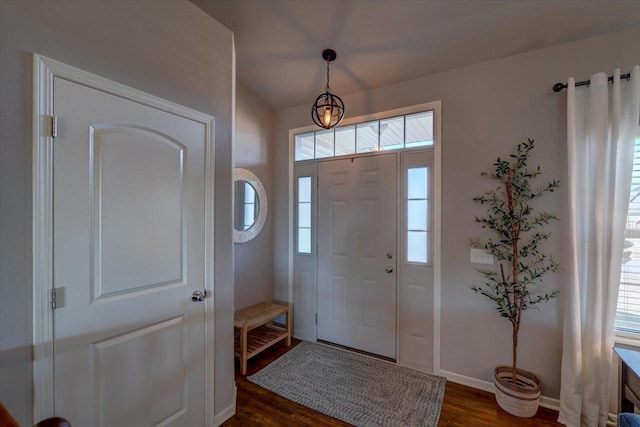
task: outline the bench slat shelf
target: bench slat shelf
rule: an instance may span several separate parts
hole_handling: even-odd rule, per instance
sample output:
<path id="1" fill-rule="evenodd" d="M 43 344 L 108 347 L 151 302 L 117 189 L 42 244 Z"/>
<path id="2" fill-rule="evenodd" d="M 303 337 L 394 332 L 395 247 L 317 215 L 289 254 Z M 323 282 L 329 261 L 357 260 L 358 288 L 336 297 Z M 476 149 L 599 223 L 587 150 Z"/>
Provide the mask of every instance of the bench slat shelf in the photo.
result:
<path id="1" fill-rule="evenodd" d="M 287 346 L 291 346 L 291 322 L 288 307 L 289 306 L 265 302 L 253 306 L 235 313 L 234 318 L 235 339 L 234 340 L 234 357 L 240 360 L 241 374 L 245 376 L 246 372 L 247 360 L 280 341 L 285 339 Z M 285 323 L 284 328 L 273 324 L 273 320 L 285 314 Z"/>
<path id="2" fill-rule="evenodd" d="M 264 325 L 248 332 L 247 337 L 247 360 L 269 347 L 282 340 L 287 338 L 288 334 L 286 329 L 273 325 Z M 235 357 L 240 360 L 241 357 L 240 344 L 240 335 L 237 335 L 235 341 Z"/>

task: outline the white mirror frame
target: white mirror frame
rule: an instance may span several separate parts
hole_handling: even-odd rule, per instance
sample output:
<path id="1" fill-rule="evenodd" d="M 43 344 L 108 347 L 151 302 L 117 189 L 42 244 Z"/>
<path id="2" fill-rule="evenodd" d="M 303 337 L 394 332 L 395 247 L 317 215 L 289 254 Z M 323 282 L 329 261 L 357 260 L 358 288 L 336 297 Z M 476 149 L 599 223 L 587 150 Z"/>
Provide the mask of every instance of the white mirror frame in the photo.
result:
<path id="1" fill-rule="evenodd" d="M 240 231 L 236 230 L 232 224 L 234 243 L 245 243 L 255 238 L 262 229 L 265 223 L 267 214 L 268 206 L 267 198 L 265 190 L 261 182 L 257 176 L 248 170 L 240 168 L 235 168 L 233 172 L 233 177 L 234 189 L 233 194 L 235 207 L 235 183 L 240 180 L 245 181 L 251 184 L 255 190 L 259 200 L 258 211 L 258 215 L 253 225 L 246 230 Z"/>

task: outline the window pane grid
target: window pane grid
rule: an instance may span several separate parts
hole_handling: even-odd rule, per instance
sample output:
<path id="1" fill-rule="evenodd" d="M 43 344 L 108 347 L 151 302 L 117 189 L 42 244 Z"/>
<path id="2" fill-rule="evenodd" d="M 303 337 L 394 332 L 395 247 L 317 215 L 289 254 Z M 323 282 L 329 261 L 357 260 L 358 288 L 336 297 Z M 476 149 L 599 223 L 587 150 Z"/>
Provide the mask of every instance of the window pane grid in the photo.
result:
<path id="1" fill-rule="evenodd" d="M 400 149 L 404 147 L 405 133 L 405 120 L 404 116 L 401 116 L 388 119 L 380 120 L 380 140 L 379 144 L 380 150 L 387 150 Z"/>
<path id="2" fill-rule="evenodd" d="M 328 130 L 313 131 L 295 135 L 294 148 L 294 155 L 295 161 L 299 161 L 371 152 L 401 149 L 433 145 L 433 110 L 364 122 L 353 125 L 347 125 Z"/>
<path id="3" fill-rule="evenodd" d="M 295 135 L 295 160 L 306 160 L 314 158 L 315 146 L 315 132 L 309 132 L 307 133 Z"/>
<path id="4" fill-rule="evenodd" d="M 417 168 L 408 168 L 406 175 L 406 188 L 407 192 L 406 199 L 406 262 L 421 263 L 426 264 L 428 261 L 428 240 L 429 236 L 428 223 L 428 167 L 419 167 Z"/>
<path id="5" fill-rule="evenodd" d="M 311 206 L 311 177 L 298 177 L 297 225 L 297 252 L 303 254 L 311 254 L 311 234 L 311 221 L 312 217 Z"/>
<path id="6" fill-rule="evenodd" d="M 358 153 L 379 151 L 379 121 L 375 121 L 373 122 L 368 122 L 356 125 L 356 152 Z"/>
<path id="7" fill-rule="evenodd" d="M 407 262 L 422 263 L 427 263 L 427 232 L 409 231 L 407 233 Z"/>
<path id="8" fill-rule="evenodd" d="M 248 230 L 254 224 L 255 220 L 255 204 L 251 203 L 245 203 L 244 213 L 243 230 Z"/>
<path id="9" fill-rule="evenodd" d="M 334 151 L 336 156 L 352 154 L 355 154 L 356 140 L 355 125 L 354 125 L 340 127 L 335 129 L 335 147 Z"/>
<path id="10" fill-rule="evenodd" d="M 244 207 L 243 230 L 247 230 L 254 224 L 255 220 L 255 214 L 256 194 L 255 190 L 251 184 L 245 181 L 244 190 Z"/>
<path id="11" fill-rule="evenodd" d="M 335 157 L 334 149 L 335 145 L 335 140 L 333 128 L 328 130 L 326 130 L 315 132 L 315 158 Z"/>
<path id="12" fill-rule="evenodd" d="M 405 145 L 409 147 L 427 145 L 431 145 L 433 142 L 433 112 L 431 111 L 407 115 L 406 118 L 406 132 L 407 136 Z"/>
<path id="13" fill-rule="evenodd" d="M 629 190 L 629 204 L 625 234 L 618 300 L 615 321 L 615 327 L 616 333 L 640 339 L 640 136 L 635 141 L 633 168 L 631 184 Z"/>

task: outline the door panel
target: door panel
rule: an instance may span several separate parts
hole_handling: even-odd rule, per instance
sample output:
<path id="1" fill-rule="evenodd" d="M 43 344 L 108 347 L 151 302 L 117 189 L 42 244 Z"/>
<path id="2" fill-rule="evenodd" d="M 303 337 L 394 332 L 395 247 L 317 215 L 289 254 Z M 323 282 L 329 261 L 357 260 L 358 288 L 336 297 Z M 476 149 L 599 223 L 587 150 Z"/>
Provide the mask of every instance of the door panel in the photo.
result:
<path id="1" fill-rule="evenodd" d="M 55 413 L 69 419 L 72 425 L 101 426 L 204 425 L 204 302 L 191 302 L 191 292 L 204 289 L 204 161 L 205 133 L 203 124 L 59 78 L 54 78 L 54 110 L 59 119 L 59 135 L 54 142 L 54 285 L 58 291 L 58 306 L 54 313 L 54 337 Z"/>
<path id="2" fill-rule="evenodd" d="M 98 417 L 104 425 L 117 426 L 140 425 L 150 426 L 178 418 L 186 412 L 187 392 L 185 375 L 187 370 L 186 343 L 186 325 L 182 316 L 98 342 L 94 344 L 96 389 L 100 404 Z M 129 393 L 141 396 L 152 396 L 151 400 L 145 404 L 145 411 L 131 405 L 127 400 Z M 153 363 L 147 363 L 147 357 L 140 357 L 141 354 L 158 354 Z M 122 360 L 130 361 L 123 365 Z"/>
<path id="3" fill-rule="evenodd" d="M 395 270 L 396 234 L 396 159 L 393 154 L 350 159 L 326 161 L 318 163 L 318 338 L 328 341 L 392 358 L 396 357 L 396 274 Z M 391 254 L 391 259 L 386 257 L 387 252 Z"/>
<path id="4" fill-rule="evenodd" d="M 341 200 L 335 200 L 331 202 L 331 244 L 331 253 L 333 257 L 345 257 L 349 255 L 347 251 L 349 241 L 348 236 L 348 217 L 349 207 L 348 202 Z"/>
<path id="5" fill-rule="evenodd" d="M 348 307 L 349 303 L 347 299 L 347 281 L 345 277 L 339 276 L 333 276 L 331 291 L 330 309 L 331 313 L 330 319 L 333 321 L 344 322 L 348 321 L 347 317 Z M 323 339 L 325 338 L 319 337 Z"/>
<path id="6" fill-rule="evenodd" d="M 90 162 L 93 166 L 93 222 L 95 299 L 129 293 L 141 288 L 155 288 L 185 282 L 182 260 L 186 258 L 184 240 L 182 201 L 184 197 L 183 179 L 184 171 L 184 146 L 150 130 L 128 127 L 103 126 L 91 131 Z M 153 251 L 144 250 L 153 246 Z M 139 196 L 147 193 L 147 197 Z"/>

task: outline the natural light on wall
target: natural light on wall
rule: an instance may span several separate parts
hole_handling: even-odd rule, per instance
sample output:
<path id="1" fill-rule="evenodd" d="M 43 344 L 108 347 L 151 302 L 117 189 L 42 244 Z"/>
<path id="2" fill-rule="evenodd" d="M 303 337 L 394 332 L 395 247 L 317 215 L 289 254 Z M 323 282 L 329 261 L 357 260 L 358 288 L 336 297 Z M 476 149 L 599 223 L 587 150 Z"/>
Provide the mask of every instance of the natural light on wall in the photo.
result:
<path id="1" fill-rule="evenodd" d="M 433 111 L 426 111 L 417 113 L 333 128 L 333 129 L 314 131 L 295 135 L 295 161 L 315 159 L 362 153 L 408 148 L 433 145 Z"/>
<path id="2" fill-rule="evenodd" d="M 620 284 L 615 325 L 616 332 L 620 335 L 640 338 L 640 136 L 635 141 L 633 172 L 630 192 L 628 213 L 624 245 Z"/>

